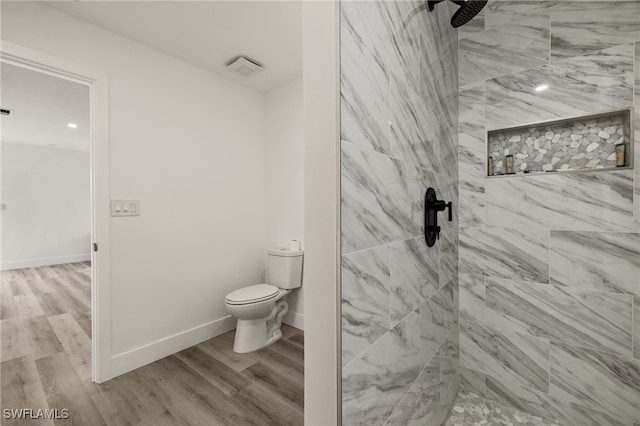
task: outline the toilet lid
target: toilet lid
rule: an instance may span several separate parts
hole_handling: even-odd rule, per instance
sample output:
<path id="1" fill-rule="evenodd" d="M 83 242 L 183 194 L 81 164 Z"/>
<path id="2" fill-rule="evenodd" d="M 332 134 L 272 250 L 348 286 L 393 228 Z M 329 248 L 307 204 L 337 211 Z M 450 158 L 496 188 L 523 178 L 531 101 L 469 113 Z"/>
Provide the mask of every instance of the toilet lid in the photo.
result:
<path id="1" fill-rule="evenodd" d="M 267 284 L 258 284 L 236 290 L 228 294 L 225 299 L 226 303 L 236 305 L 254 303 L 271 299 L 277 295 L 279 291 L 277 287 Z"/>

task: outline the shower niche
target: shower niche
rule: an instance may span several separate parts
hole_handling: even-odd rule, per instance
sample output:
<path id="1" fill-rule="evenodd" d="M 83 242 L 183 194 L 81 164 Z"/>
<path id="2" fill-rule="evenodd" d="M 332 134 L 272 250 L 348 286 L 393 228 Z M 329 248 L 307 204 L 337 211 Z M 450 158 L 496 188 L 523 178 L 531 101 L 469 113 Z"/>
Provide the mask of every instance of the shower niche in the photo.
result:
<path id="1" fill-rule="evenodd" d="M 602 113 L 522 125 L 512 127 L 487 131 L 487 177 L 523 176 L 537 174 L 589 171 L 607 171 L 633 168 L 633 115 L 631 107 Z"/>

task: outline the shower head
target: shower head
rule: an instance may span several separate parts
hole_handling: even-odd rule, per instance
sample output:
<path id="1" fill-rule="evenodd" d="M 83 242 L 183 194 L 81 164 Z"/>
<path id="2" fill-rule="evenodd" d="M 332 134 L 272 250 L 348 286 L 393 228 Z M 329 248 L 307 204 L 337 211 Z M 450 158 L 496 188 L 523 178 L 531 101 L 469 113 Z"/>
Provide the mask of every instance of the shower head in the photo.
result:
<path id="1" fill-rule="evenodd" d="M 483 9 L 488 0 L 449 0 L 451 1 L 459 6 L 459 9 L 456 11 L 451 19 L 451 24 L 455 29 L 467 23 Z M 435 4 L 445 0 L 428 0 L 428 6 L 430 11 L 433 11 Z"/>

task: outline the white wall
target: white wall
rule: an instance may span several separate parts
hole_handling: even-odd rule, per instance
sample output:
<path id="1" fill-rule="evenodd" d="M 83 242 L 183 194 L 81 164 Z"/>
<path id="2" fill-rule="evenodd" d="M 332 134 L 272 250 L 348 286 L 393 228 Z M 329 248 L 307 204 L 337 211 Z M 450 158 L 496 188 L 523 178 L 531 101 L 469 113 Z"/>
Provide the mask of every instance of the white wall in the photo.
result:
<path id="1" fill-rule="evenodd" d="M 7 210 L 2 212 L 2 269 L 13 269 L 89 260 L 91 237 L 89 152 L 85 152 L 14 143 L 2 142 L 2 202 L 7 204 Z"/>
<path id="2" fill-rule="evenodd" d="M 303 3 L 303 62 L 304 84 L 304 129 L 305 151 L 304 179 L 305 197 L 304 210 L 305 252 L 305 425 L 310 426 L 340 425 L 339 386 L 339 336 L 338 332 L 339 274 L 339 160 L 339 77 L 338 2 L 309 1 Z"/>
<path id="3" fill-rule="evenodd" d="M 304 169 L 303 84 L 302 79 L 298 79 L 267 93 L 265 99 L 265 162 L 266 242 L 268 247 L 288 247 L 290 241 L 295 239 L 304 242 Z M 289 313 L 284 317 L 284 322 L 300 329 L 304 328 L 304 282 L 302 287 L 292 292 L 289 298 Z"/>
<path id="4" fill-rule="evenodd" d="M 112 199 L 141 199 L 141 216 L 112 218 L 110 225 L 111 251 L 111 331 L 112 371 L 118 374 L 234 327 L 236 322 L 227 316 L 223 297 L 233 289 L 261 281 L 264 270 L 265 253 L 264 166 L 264 96 L 127 39 L 55 11 L 44 5 L 30 2 L 2 2 L 2 39 L 87 67 L 104 70 L 109 79 L 110 187 Z"/>

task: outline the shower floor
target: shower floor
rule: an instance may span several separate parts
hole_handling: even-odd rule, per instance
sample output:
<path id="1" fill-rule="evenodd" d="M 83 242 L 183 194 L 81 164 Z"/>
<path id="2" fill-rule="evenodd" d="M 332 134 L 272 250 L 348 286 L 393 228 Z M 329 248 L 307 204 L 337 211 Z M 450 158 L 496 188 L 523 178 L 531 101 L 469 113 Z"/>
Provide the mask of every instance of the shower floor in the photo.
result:
<path id="1" fill-rule="evenodd" d="M 480 425 L 511 426 L 522 425 L 551 426 L 558 425 L 558 423 L 549 423 L 544 421 L 539 417 L 533 415 L 516 409 L 508 405 L 470 393 L 460 392 L 457 397 L 446 426 L 476 426 Z"/>

